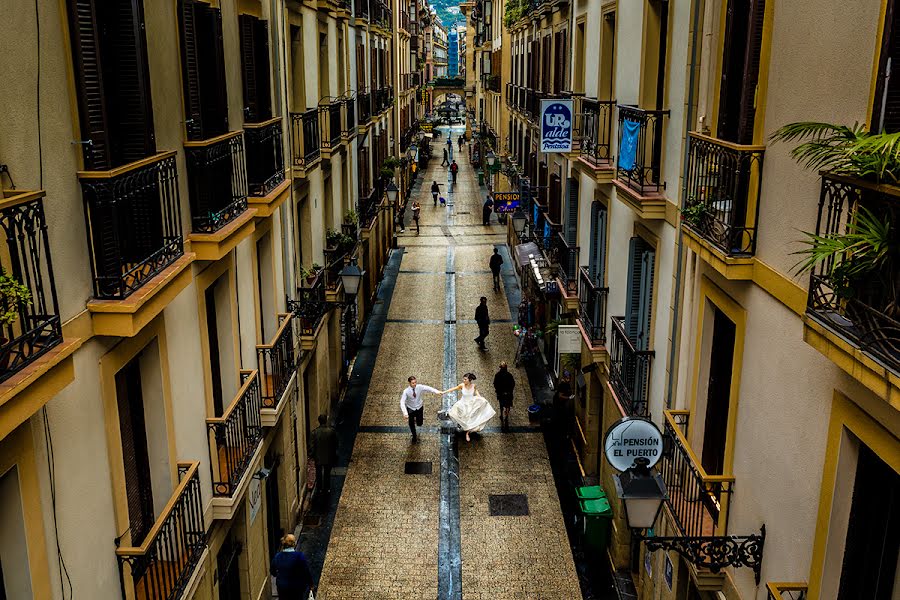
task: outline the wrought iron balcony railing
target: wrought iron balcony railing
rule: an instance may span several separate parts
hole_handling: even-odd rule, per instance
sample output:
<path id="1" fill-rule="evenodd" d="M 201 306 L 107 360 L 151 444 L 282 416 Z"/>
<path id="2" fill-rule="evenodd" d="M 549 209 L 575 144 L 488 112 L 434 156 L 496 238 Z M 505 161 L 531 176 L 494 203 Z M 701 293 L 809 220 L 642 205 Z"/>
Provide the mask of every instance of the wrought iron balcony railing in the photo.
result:
<path id="1" fill-rule="evenodd" d="M 277 117 L 262 123 L 245 123 L 244 128 L 247 150 L 247 168 L 248 188 L 250 196 L 259 197 L 265 196 L 285 181 L 285 170 L 283 148 L 282 117 Z"/>
<path id="2" fill-rule="evenodd" d="M 806 583 L 802 582 L 769 582 L 767 585 L 767 596 L 768 600 L 807 600 L 807 591 L 808 587 Z"/>
<path id="3" fill-rule="evenodd" d="M 758 214 L 764 146 L 746 146 L 720 140 L 694 132 L 689 133 L 689 160 L 682 219 L 687 226 L 729 256 L 752 256 L 755 252 Z"/>
<path id="4" fill-rule="evenodd" d="M 320 125 L 320 130 L 328 133 L 321 140 L 321 148 L 324 150 L 330 150 L 338 146 L 341 141 L 342 121 L 341 100 L 325 100 L 319 105 Z"/>
<path id="5" fill-rule="evenodd" d="M 355 18 L 360 19 L 369 20 L 369 0 L 354 0 L 354 14 Z"/>
<path id="6" fill-rule="evenodd" d="M 247 198 L 248 192 L 246 162 L 245 164 L 243 132 L 237 131 L 208 140 L 185 143 L 193 233 L 214 233 L 248 210 Z"/>
<path id="7" fill-rule="evenodd" d="M 611 317 L 611 331 L 609 351 L 610 357 L 610 368 L 609 381 L 622 405 L 630 416 L 645 416 L 649 414 L 648 398 L 651 361 L 656 352 L 645 350 L 637 350 L 625 331 L 624 317 Z"/>
<path id="8" fill-rule="evenodd" d="M 579 271 L 579 302 L 580 306 L 579 315 L 582 326 L 593 347 L 606 346 L 606 319 L 608 288 L 600 286 L 600 282 L 593 281 L 587 268 L 582 267 Z"/>
<path id="9" fill-rule="evenodd" d="M 302 113 L 291 113 L 292 132 L 293 166 L 301 168 L 305 168 L 313 164 L 320 156 L 320 135 L 318 109 L 314 108 Z"/>
<path id="10" fill-rule="evenodd" d="M 896 263 L 892 269 L 881 269 L 858 275 L 848 272 L 852 258 L 833 256 L 816 265 L 812 270 L 806 314 L 831 330 L 895 373 L 900 374 L 900 275 Z M 886 250 L 896 253 L 900 232 L 900 187 L 874 184 L 856 179 L 822 172 L 822 183 L 816 231 L 818 236 L 831 237 L 847 233 L 858 219 L 863 209 L 868 212 L 868 217 L 889 228 L 888 239 L 893 241 L 893 247 Z"/>
<path id="11" fill-rule="evenodd" d="M 168 151 L 143 160 L 107 171 L 83 171 L 78 174 L 82 188 L 90 253 L 94 295 L 98 299 L 123 300 L 180 258 L 184 254 L 175 151 Z"/>
<path id="12" fill-rule="evenodd" d="M 600 100 L 585 97 L 579 99 L 578 129 L 581 157 L 591 164 L 596 167 L 611 165 L 612 161 L 611 149 L 612 127 L 616 105 L 616 100 Z"/>
<path id="13" fill-rule="evenodd" d="M 288 307 L 294 315 L 301 336 L 312 336 L 326 313 L 327 309 L 325 294 L 325 279 L 324 272 L 320 271 L 312 282 L 306 287 L 298 288 L 298 296 L 296 300 L 288 300 Z"/>
<path id="14" fill-rule="evenodd" d="M 140 544 L 116 549 L 122 588 L 129 580 L 134 590 L 133 597 L 149 600 L 175 600 L 181 597 L 207 546 L 206 530 L 198 469 L 200 462 L 178 463 L 179 483 L 147 536 Z"/>
<path id="15" fill-rule="evenodd" d="M 258 370 L 248 371 L 240 371 L 242 385 L 222 416 L 207 419 L 207 425 L 210 441 L 213 487 L 213 495 L 219 497 L 231 497 L 236 490 L 249 465 L 251 459 L 262 438 L 262 429 L 260 411 L 262 404 Z"/>
<path id="16" fill-rule="evenodd" d="M 0 306 L 4 313 L 15 313 L 16 318 L 0 326 L 0 381 L 4 381 L 60 343 L 63 337 L 43 203 L 44 191 L 27 192 L 0 190 L 0 222 L 6 237 L 5 251 L 0 254 L 0 275 L 10 277 L 27 288 L 30 294 L 30 301 L 11 305 L 7 296 L 0 300 Z"/>
<path id="17" fill-rule="evenodd" d="M 340 273 L 345 264 L 345 258 L 348 254 L 350 249 L 339 247 L 327 248 L 324 250 L 325 266 L 325 288 L 329 291 L 333 291 L 337 289 L 341 281 L 340 277 Z"/>
<path id="18" fill-rule="evenodd" d="M 356 133 L 356 100 L 353 98 L 347 98 L 343 101 L 344 117 L 342 131 L 342 136 L 349 137 Z"/>
<path id="19" fill-rule="evenodd" d="M 262 408 L 275 408 L 284 392 L 297 366 L 292 331 L 292 313 L 278 314 L 279 327 L 272 339 L 268 344 L 257 345 L 257 352 L 262 404 Z"/>
<path id="20" fill-rule="evenodd" d="M 669 110 L 646 110 L 633 106 L 618 105 L 618 159 L 616 179 L 622 184 L 642 196 L 659 193 L 665 187 L 661 177 L 661 160 L 663 144 L 663 118 L 669 115 Z M 623 136 L 633 136 L 634 153 L 623 146 Z"/>
<path id="21" fill-rule="evenodd" d="M 565 236 L 560 227 L 556 234 L 550 238 L 550 256 L 548 256 L 548 261 L 557 266 L 558 275 L 564 287 L 566 294 L 570 296 L 576 295 L 578 291 L 579 261 L 579 246 L 570 246 Z"/>
<path id="22" fill-rule="evenodd" d="M 372 101 L 371 94 L 364 92 L 360 92 L 357 96 L 357 104 L 360 121 L 360 124 L 365 125 L 371 120 L 372 112 Z"/>
<path id="23" fill-rule="evenodd" d="M 370 226 L 377 216 L 378 207 L 382 194 L 382 183 L 380 179 L 377 179 L 373 188 L 369 191 L 368 195 L 361 196 L 359 202 L 359 207 L 357 211 L 359 215 L 360 225 L 364 227 Z"/>

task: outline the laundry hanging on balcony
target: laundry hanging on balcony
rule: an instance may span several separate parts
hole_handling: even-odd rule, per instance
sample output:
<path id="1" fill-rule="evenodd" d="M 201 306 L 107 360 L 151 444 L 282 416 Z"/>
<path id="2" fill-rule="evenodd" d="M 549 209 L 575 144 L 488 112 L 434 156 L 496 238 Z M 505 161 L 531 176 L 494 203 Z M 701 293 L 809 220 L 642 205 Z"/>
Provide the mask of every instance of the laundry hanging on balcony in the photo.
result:
<path id="1" fill-rule="evenodd" d="M 630 171 L 634 168 L 636 157 L 637 142 L 640 131 L 640 123 L 626 119 L 623 121 L 621 141 L 619 151 L 618 164 L 619 168 Z"/>

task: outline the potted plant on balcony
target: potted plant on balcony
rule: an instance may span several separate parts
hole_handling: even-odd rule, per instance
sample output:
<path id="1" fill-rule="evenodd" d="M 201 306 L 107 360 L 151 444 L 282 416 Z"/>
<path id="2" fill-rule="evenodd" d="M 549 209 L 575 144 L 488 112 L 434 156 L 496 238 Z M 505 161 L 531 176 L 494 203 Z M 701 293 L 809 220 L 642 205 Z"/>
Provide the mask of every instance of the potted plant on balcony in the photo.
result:
<path id="1" fill-rule="evenodd" d="M 708 229 L 711 221 L 715 214 L 714 209 L 706 202 L 697 200 L 695 196 L 691 195 L 687 200 L 684 207 L 680 209 L 681 217 L 683 221 L 697 231 L 704 231 Z"/>
<path id="2" fill-rule="evenodd" d="M 306 281 L 307 285 L 311 286 L 315 281 L 319 273 L 322 268 L 318 263 L 313 262 L 309 268 L 303 267 L 301 264 L 300 271 L 300 277 Z"/>
<path id="3" fill-rule="evenodd" d="M 22 309 L 32 303 L 32 296 L 29 288 L 7 273 L 4 269 L 0 268 L 0 324 L 7 327 L 13 324 L 19 317 Z M 0 356 L 0 370 L 4 370 L 8 367 L 10 359 L 10 352 L 3 352 Z M 4 336 L 0 335 L 0 346 L 5 347 L 10 340 Z"/>

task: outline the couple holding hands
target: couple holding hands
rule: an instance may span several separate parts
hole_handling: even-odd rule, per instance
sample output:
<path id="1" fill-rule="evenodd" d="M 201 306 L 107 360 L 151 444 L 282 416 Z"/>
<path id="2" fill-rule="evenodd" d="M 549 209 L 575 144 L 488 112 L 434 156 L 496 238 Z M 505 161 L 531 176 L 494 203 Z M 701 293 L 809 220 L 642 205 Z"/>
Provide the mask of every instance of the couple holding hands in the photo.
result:
<path id="1" fill-rule="evenodd" d="M 478 393 L 475 384 L 476 376 L 472 373 L 466 373 L 463 378 L 463 383 L 447 390 L 441 391 L 423 384 L 418 384 L 415 376 L 410 376 L 408 380 L 409 386 L 401 393 L 400 403 L 402 414 L 407 418 L 412 435 L 413 444 L 418 441 L 416 427 L 423 425 L 424 404 L 423 395 L 428 392 L 441 395 L 461 390 L 460 399 L 446 412 L 446 416 L 455 422 L 460 428 L 466 432 L 466 440 L 470 442 L 470 433 L 481 431 L 487 423 L 496 413 L 487 400 Z M 443 414 L 439 412 L 439 418 L 444 418 Z"/>

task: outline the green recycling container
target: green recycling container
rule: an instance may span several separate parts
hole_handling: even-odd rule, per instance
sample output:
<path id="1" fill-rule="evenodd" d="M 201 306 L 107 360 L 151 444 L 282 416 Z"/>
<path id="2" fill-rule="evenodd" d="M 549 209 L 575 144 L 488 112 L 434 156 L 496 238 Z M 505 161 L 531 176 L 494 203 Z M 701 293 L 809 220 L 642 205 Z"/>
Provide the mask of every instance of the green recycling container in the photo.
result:
<path id="1" fill-rule="evenodd" d="M 591 500 L 608 497 L 607 495 L 601 486 L 582 486 L 576 488 L 576 495 L 579 500 Z"/>
<path id="2" fill-rule="evenodd" d="M 613 513 L 607 498 L 600 498 L 591 500 L 583 500 L 579 502 L 584 519 L 584 538 L 587 544 L 596 549 L 604 549 L 608 544 L 610 524 Z"/>
<path id="3" fill-rule="evenodd" d="M 478 173 L 478 185 L 483 187 L 484 183 L 484 174 L 481 170 Z"/>

